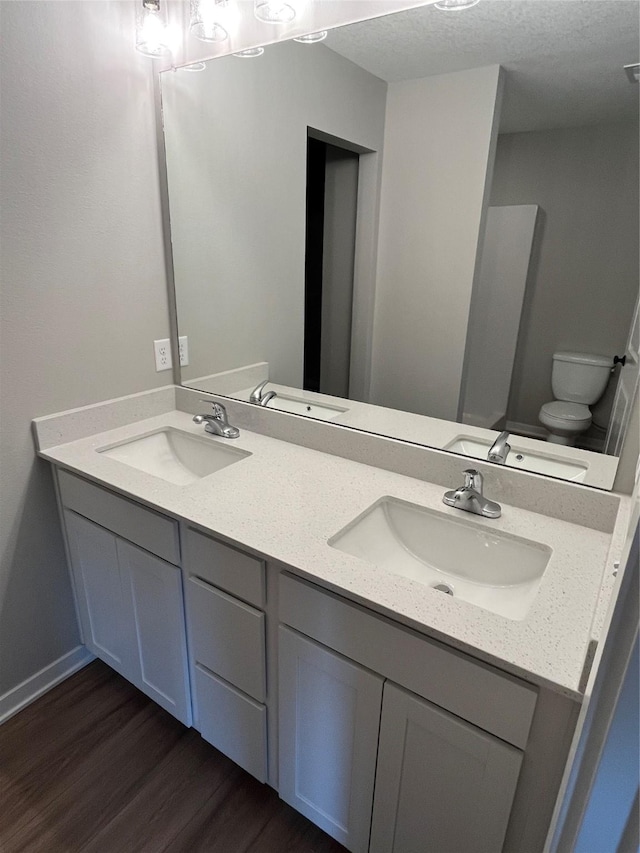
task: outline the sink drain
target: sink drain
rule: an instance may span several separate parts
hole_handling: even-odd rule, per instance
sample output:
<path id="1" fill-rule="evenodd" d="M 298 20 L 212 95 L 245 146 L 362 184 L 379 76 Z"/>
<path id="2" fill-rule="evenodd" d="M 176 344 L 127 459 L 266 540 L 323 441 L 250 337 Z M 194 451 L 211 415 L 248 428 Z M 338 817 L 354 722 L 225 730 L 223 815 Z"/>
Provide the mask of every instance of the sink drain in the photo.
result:
<path id="1" fill-rule="evenodd" d="M 439 583 L 432 586 L 433 589 L 443 592 L 448 595 L 453 596 L 454 594 L 453 589 L 448 585 L 444 583 Z"/>

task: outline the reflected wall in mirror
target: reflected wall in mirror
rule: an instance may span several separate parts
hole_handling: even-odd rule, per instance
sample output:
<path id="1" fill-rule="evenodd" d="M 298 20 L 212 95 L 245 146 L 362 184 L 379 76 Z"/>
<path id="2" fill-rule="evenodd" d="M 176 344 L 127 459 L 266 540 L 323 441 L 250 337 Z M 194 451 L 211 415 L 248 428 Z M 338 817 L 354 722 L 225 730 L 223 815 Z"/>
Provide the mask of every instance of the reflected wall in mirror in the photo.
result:
<path id="1" fill-rule="evenodd" d="M 232 56 L 210 60 L 199 74 L 178 69 L 161 75 L 178 332 L 188 337 L 190 364 L 180 371 L 184 385 L 248 400 L 254 387 L 268 379 L 265 405 L 485 459 L 499 430 L 511 432 L 506 464 L 610 489 L 618 453 L 637 398 L 638 192 L 638 85 L 630 83 L 622 67 L 638 60 L 638 3 L 633 0 L 485 0 L 464 13 L 444 14 L 430 5 L 335 30 L 319 45 L 279 42 L 253 62 Z M 627 361 L 614 367 L 614 355 Z"/>

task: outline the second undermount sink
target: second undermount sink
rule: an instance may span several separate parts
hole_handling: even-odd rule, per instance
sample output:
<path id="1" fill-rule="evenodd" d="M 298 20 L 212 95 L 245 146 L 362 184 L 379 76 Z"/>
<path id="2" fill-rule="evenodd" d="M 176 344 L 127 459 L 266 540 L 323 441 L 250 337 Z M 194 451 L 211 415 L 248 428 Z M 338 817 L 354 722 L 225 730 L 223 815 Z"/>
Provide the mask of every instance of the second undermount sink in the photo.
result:
<path id="1" fill-rule="evenodd" d="M 329 545 L 398 574 L 511 619 L 520 620 L 524 618 L 535 596 L 552 552 L 548 546 L 499 531 L 494 531 L 466 519 L 458 518 L 390 497 L 383 497 L 328 541 Z"/>
<path id="2" fill-rule="evenodd" d="M 220 470 L 251 455 L 250 452 L 222 443 L 225 439 L 218 440 L 200 437 L 172 428 L 167 428 L 97 450 L 103 455 L 177 485 L 189 484 Z"/>
<path id="3" fill-rule="evenodd" d="M 551 454 L 535 453 L 519 447 L 510 439 L 512 447 L 505 463 L 507 467 L 522 469 L 531 472 L 553 476 L 575 482 L 584 482 L 587 471 L 588 465 L 569 459 L 564 459 Z M 446 445 L 444 449 L 482 460 L 486 460 L 493 441 L 463 436 L 459 436 L 454 440 Z"/>
<path id="4" fill-rule="evenodd" d="M 322 420 L 331 420 L 348 411 L 348 409 L 325 403 L 319 403 L 312 399 L 298 398 L 279 393 L 267 403 L 267 407 L 277 409 L 295 414 L 299 414 Z"/>

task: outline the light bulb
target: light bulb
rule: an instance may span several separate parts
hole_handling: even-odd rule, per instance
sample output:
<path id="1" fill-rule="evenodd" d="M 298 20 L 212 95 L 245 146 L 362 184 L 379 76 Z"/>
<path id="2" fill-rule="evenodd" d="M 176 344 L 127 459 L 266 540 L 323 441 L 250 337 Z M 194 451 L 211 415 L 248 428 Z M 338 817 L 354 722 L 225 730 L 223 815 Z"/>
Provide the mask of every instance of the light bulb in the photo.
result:
<path id="1" fill-rule="evenodd" d="M 136 20 L 136 49 L 144 55 L 152 57 L 160 57 L 170 55 L 171 51 L 169 46 L 168 29 L 166 20 L 160 9 L 160 0 L 143 0 L 138 9 Z"/>
<path id="2" fill-rule="evenodd" d="M 255 0 L 254 7 L 255 17 L 259 20 L 269 23 L 288 23 L 294 20 L 296 13 L 294 7 L 283 0 Z"/>
<path id="3" fill-rule="evenodd" d="M 264 47 L 256 47 L 234 53 L 233 55 L 240 58 L 253 58 L 258 57 L 264 54 Z"/>
<path id="4" fill-rule="evenodd" d="M 191 10 L 190 29 L 192 34 L 201 41 L 210 42 L 219 42 L 228 39 L 228 32 L 222 24 L 224 13 L 228 5 L 227 0 L 191 0 Z"/>
<path id="5" fill-rule="evenodd" d="M 472 7 L 478 4 L 481 0 L 440 0 L 434 4 L 437 9 L 444 11 L 451 11 L 464 10 Z"/>
<path id="6" fill-rule="evenodd" d="M 328 34 L 328 31 L 324 30 L 293 38 L 293 42 L 294 41 L 305 44 L 311 44 L 319 42 L 325 40 Z"/>

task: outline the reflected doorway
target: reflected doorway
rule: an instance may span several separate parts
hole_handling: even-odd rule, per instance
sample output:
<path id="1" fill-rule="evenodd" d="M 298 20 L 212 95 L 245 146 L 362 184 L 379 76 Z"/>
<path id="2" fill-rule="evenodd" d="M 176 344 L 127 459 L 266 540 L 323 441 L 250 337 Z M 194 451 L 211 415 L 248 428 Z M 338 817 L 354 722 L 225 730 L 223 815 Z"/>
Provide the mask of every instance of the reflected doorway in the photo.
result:
<path id="1" fill-rule="evenodd" d="M 308 390 L 345 398 L 349 397 L 352 324 L 359 160 L 357 153 L 308 135 L 307 146 L 304 348 L 303 388 Z"/>

